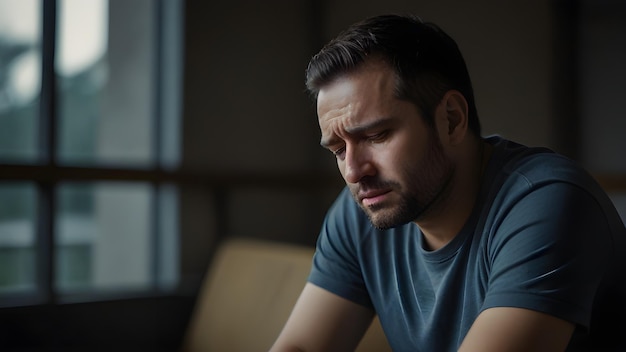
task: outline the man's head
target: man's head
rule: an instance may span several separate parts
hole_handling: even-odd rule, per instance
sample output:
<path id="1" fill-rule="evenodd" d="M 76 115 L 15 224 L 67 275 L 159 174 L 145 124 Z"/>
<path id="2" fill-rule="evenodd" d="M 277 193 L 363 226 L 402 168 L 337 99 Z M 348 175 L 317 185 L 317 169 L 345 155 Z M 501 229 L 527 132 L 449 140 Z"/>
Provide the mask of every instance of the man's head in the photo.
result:
<path id="1" fill-rule="evenodd" d="M 424 24 L 412 18 L 385 16 L 371 19 L 356 25 L 330 43 L 312 60 L 307 73 L 307 85 L 317 99 L 317 111 L 322 136 L 320 144 L 335 154 L 339 169 L 357 202 L 368 215 L 375 226 L 383 229 L 426 218 L 432 210 L 444 208 L 457 179 L 464 176 L 464 168 L 456 169 L 466 158 L 470 139 L 466 138 L 472 128 L 470 114 L 474 116 L 474 136 L 479 137 L 480 129 L 473 106 L 466 97 L 473 101 L 471 87 L 462 57 L 453 41 L 434 26 Z"/>
<path id="2" fill-rule="evenodd" d="M 424 23 L 416 17 L 392 15 L 383 15 L 370 18 L 353 25 L 323 47 L 321 51 L 312 58 L 306 72 L 306 85 L 311 94 L 316 97 L 322 87 L 335 79 L 356 69 L 365 62 L 374 58 L 381 59 L 393 68 L 396 75 L 396 95 L 399 99 L 409 101 L 416 105 L 428 124 L 432 126 L 432 112 L 446 92 L 453 89 L 459 91 L 466 99 L 468 107 L 469 129 L 477 136 L 482 135 L 474 99 L 472 84 L 462 55 L 455 41 L 438 27 L 430 23 Z"/>

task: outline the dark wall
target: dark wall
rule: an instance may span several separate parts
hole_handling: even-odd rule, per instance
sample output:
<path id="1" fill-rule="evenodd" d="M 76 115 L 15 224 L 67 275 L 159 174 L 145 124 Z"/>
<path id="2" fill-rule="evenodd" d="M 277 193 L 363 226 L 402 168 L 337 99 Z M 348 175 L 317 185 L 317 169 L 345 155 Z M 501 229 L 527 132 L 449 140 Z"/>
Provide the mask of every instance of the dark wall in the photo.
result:
<path id="1" fill-rule="evenodd" d="M 195 186 L 184 189 L 182 203 L 182 219 L 183 253 L 183 271 L 192 283 L 205 268 L 208 258 L 200 255 L 210 252 L 216 241 L 225 236 L 243 236 L 314 245 L 325 211 L 342 186 L 332 157 L 319 147 L 319 135 L 314 103 L 304 91 L 304 72 L 309 59 L 321 45 L 319 37 L 323 1 L 271 0 L 267 1 L 238 0 L 234 1 L 188 1 L 186 11 L 185 60 L 183 114 L 183 168 L 189 172 L 206 175 L 206 184 L 201 187 Z"/>

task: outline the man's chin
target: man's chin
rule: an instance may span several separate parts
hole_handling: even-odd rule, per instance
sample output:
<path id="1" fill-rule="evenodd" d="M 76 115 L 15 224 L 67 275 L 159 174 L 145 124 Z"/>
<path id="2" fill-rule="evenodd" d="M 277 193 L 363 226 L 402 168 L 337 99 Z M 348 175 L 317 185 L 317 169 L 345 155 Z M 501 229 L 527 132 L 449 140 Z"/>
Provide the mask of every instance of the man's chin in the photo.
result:
<path id="1" fill-rule="evenodd" d="M 399 223 L 387 221 L 373 221 L 370 217 L 370 221 L 373 226 L 377 229 L 382 231 L 391 229 L 406 224 L 404 223 Z"/>
<path id="2" fill-rule="evenodd" d="M 382 210 L 374 211 L 370 209 L 366 209 L 366 213 L 372 225 L 379 230 L 385 230 L 393 228 L 399 226 L 404 225 L 410 221 L 402 221 L 396 216 L 398 215 L 388 211 Z"/>

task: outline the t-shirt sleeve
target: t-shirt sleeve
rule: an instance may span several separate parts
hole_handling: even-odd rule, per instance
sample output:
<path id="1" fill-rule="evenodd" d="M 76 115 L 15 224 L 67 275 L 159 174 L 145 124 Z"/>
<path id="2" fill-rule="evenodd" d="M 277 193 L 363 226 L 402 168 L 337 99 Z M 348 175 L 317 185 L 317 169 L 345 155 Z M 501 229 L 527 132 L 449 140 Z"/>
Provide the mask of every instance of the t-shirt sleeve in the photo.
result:
<path id="1" fill-rule="evenodd" d="M 594 296 L 603 274 L 606 270 L 611 251 L 611 238 L 609 226 L 600 205 L 589 192 L 576 185 L 564 182 L 553 182 L 530 190 L 497 211 L 500 213 L 498 226 L 492 227 L 491 242 L 487 247 L 491 270 L 483 309 L 503 306 L 525 308 L 543 312 L 572 322 L 585 327 L 589 325 Z"/>
<path id="2" fill-rule="evenodd" d="M 308 281 L 315 285 L 356 303 L 372 308 L 372 304 L 362 275 L 358 252 L 360 227 L 359 221 L 362 216 L 361 211 L 352 199 L 348 190 L 344 189 L 326 215 L 318 240 Z"/>

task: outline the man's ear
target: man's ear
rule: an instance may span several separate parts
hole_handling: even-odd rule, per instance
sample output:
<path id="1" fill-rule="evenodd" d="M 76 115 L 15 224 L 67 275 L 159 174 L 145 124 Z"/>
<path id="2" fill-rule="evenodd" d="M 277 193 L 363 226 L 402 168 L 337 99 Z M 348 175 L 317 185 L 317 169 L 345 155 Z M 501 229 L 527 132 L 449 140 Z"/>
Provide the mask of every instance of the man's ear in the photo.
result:
<path id="1" fill-rule="evenodd" d="M 466 136 L 468 128 L 468 105 L 466 100 L 460 92 L 456 90 L 450 90 L 445 94 L 440 103 L 440 109 L 438 118 L 443 124 L 444 129 L 440 129 L 441 137 L 443 138 L 453 145 L 459 144 Z"/>

